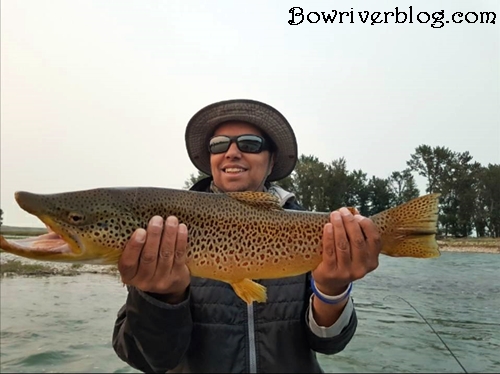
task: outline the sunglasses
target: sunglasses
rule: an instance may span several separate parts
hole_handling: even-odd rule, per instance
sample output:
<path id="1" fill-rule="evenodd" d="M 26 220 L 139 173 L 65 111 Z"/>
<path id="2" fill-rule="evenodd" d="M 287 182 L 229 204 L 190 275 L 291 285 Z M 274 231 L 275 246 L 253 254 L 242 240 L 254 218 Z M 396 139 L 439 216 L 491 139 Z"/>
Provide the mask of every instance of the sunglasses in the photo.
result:
<path id="1" fill-rule="evenodd" d="M 269 146 L 265 139 L 259 136 L 255 135 L 248 134 L 246 135 L 242 135 L 230 137 L 230 136 L 221 135 L 212 137 L 209 142 L 209 152 L 213 154 L 218 154 L 226 152 L 234 141 L 241 152 L 248 153 L 259 153 L 265 150 L 269 150 Z"/>

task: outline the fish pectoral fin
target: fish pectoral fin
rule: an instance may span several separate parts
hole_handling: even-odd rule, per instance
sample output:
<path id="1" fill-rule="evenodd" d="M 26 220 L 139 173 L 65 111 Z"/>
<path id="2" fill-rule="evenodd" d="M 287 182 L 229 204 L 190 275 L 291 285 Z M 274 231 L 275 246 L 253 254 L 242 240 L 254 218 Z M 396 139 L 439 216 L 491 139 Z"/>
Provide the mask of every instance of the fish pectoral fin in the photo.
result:
<path id="1" fill-rule="evenodd" d="M 226 195 L 232 198 L 241 202 L 257 208 L 261 208 L 273 210 L 283 210 L 279 202 L 279 199 L 274 195 L 270 193 L 266 192 L 227 192 Z"/>
<path id="2" fill-rule="evenodd" d="M 234 290 L 237 295 L 248 304 L 250 304 L 254 301 L 261 302 L 265 302 L 267 298 L 266 287 L 263 286 L 247 278 L 240 281 L 230 283 Z"/>

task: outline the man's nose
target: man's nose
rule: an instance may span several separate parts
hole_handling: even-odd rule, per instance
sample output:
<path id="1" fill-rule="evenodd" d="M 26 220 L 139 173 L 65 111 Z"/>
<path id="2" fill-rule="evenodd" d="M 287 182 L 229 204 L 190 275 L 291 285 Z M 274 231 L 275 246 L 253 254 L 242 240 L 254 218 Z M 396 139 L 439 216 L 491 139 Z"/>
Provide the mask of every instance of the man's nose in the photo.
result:
<path id="1" fill-rule="evenodd" d="M 241 157 L 241 152 L 237 146 L 236 142 L 233 142 L 229 147 L 225 155 L 228 159 L 229 158 Z"/>

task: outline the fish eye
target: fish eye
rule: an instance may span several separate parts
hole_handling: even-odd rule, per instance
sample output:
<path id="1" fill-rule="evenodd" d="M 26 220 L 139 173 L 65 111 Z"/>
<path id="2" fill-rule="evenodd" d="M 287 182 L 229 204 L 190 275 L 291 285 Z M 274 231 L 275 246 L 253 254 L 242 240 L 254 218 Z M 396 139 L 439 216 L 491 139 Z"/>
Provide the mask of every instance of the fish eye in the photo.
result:
<path id="1" fill-rule="evenodd" d="M 78 224 L 82 223 L 84 221 L 85 217 L 85 216 L 79 213 L 74 212 L 70 212 L 68 215 L 68 219 L 71 223 Z"/>

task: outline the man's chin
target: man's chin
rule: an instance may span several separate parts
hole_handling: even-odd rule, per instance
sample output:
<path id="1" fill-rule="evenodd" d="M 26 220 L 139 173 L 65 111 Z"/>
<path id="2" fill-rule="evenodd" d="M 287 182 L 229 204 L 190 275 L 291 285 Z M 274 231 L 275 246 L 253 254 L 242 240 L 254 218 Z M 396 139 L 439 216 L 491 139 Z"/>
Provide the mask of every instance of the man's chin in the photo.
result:
<path id="1" fill-rule="evenodd" d="M 250 189 L 248 183 L 247 183 L 243 181 L 223 181 L 220 186 L 216 184 L 218 188 L 225 192 L 242 192 L 249 191 Z"/>

